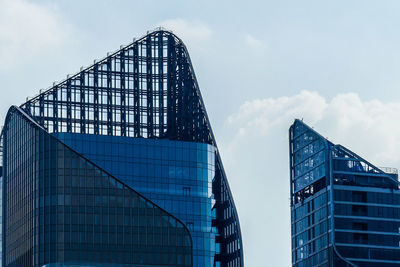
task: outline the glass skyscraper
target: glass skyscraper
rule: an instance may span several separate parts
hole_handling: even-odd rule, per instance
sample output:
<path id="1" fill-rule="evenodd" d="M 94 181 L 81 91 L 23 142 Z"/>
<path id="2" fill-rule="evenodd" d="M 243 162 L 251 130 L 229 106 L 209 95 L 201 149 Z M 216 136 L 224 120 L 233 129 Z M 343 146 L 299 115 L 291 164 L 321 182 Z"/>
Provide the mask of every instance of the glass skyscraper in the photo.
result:
<path id="1" fill-rule="evenodd" d="M 397 170 L 389 168 L 378 168 L 345 147 L 330 142 L 300 120 L 296 120 L 289 130 L 290 148 L 291 213 L 292 261 L 294 267 L 322 266 L 326 267 L 357 266 L 400 266 L 400 194 Z"/>
<path id="2" fill-rule="evenodd" d="M 19 107 L 14 106 L 9 109 L 1 136 L 1 166 L 2 266 L 18 267 L 23 266 L 94 266 L 98 267 L 153 266 L 210 266 L 243 267 L 243 252 L 239 220 L 215 140 L 186 47 L 180 39 L 171 32 L 159 29 L 108 55 L 103 59 L 45 90 Z"/>

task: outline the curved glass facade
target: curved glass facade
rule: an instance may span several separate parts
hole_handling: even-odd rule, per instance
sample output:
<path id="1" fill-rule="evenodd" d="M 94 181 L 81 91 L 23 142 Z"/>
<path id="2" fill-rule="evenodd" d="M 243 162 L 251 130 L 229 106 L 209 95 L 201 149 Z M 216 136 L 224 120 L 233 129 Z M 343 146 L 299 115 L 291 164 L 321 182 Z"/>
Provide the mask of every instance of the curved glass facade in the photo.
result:
<path id="1" fill-rule="evenodd" d="M 400 236 L 400 193 L 397 172 L 386 172 L 374 166 L 345 147 L 331 143 L 301 121 L 296 120 L 290 129 L 291 203 L 292 225 L 292 258 L 293 266 L 399 266 L 400 262 L 399 252 Z"/>
<path id="2" fill-rule="evenodd" d="M 207 144 L 177 141 L 121 137 L 88 135 L 64 133 L 53 134 L 60 140 L 104 169 L 153 201 L 161 207 L 181 220 L 189 227 L 193 240 L 193 255 L 196 266 L 213 266 L 215 251 L 215 239 L 216 229 L 212 227 L 212 208 L 215 203 L 212 193 L 212 182 L 215 176 L 215 147 Z"/>

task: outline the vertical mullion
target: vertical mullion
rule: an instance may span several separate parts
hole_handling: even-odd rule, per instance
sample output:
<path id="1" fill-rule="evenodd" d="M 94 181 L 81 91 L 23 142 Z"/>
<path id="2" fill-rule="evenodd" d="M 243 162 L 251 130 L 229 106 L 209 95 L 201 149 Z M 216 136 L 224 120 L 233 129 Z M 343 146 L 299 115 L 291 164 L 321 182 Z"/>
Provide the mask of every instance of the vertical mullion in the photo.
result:
<path id="1" fill-rule="evenodd" d="M 125 52 L 123 49 L 120 54 L 120 79 L 121 87 L 120 98 L 121 126 L 121 136 L 126 136 L 126 128 L 127 130 L 126 121 L 126 87 L 125 78 L 126 80 L 125 73 Z"/>
<path id="2" fill-rule="evenodd" d="M 94 74 L 94 81 L 93 85 L 94 85 L 93 89 L 94 99 L 94 134 L 98 135 L 99 133 L 99 86 L 98 79 L 99 81 L 98 68 L 98 64 L 95 64 L 93 68 Z"/>
<path id="3" fill-rule="evenodd" d="M 176 138 L 176 72 L 175 74 L 176 68 L 176 58 L 175 41 L 173 36 L 169 35 L 168 38 L 168 59 L 167 89 L 167 133 L 169 138 Z"/>
<path id="4" fill-rule="evenodd" d="M 86 133 L 85 113 L 85 73 L 86 72 L 81 72 L 80 77 L 80 99 L 79 103 L 80 107 L 80 117 L 81 133 Z"/>
<path id="5" fill-rule="evenodd" d="M 44 96 L 45 95 L 41 94 L 39 100 L 39 114 L 40 120 L 39 118 L 40 124 L 44 126 Z"/>
<path id="6" fill-rule="evenodd" d="M 53 114 L 54 132 L 57 133 L 58 131 L 58 89 L 59 88 L 55 87 L 52 92 L 53 98 Z"/>
<path id="7" fill-rule="evenodd" d="M 141 113 L 140 106 L 140 102 L 139 97 L 140 99 L 139 84 L 139 55 L 138 51 L 139 47 L 138 48 L 139 44 L 135 44 L 133 49 L 134 51 L 134 61 L 133 65 L 134 69 L 134 108 L 134 135 L 135 137 L 139 137 L 141 136 L 140 131 L 140 111 Z"/>
<path id="8" fill-rule="evenodd" d="M 147 91 L 147 137 L 151 138 L 153 135 L 153 98 L 152 67 L 152 37 L 148 35 L 146 42 L 146 77 L 147 83 L 146 81 Z"/>
<path id="9" fill-rule="evenodd" d="M 113 123 L 112 112 L 112 64 L 112 60 L 113 59 L 109 58 L 107 60 L 107 134 L 109 135 L 113 135 L 113 128 L 112 121 Z"/>
<path id="10" fill-rule="evenodd" d="M 183 120 L 184 115 L 183 108 L 184 110 L 184 105 L 183 100 L 184 102 L 183 88 L 184 78 L 185 80 L 184 73 L 183 59 L 182 48 L 180 44 L 178 47 L 178 71 L 177 76 L 178 74 L 177 89 L 177 120 L 177 137 L 180 138 L 184 137 L 184 126 L 183 128 L 184 122 L 184 118 Z"/>
<path id="11" fill-rule="evenodd" d="M 68 79 L 66 84 L 67 98 L 67 106 L 66 104 L 67 112 L 67 132 L 72 132 L 72 120 L 71 103 L 71 81 L 72 80 Z"/>
<path id="12" fill-rule="evenodd" d="M 163 113 L 164 105 L 164 91 L 163 93 L 164 87 L 163 89 L 164 85 L 163 79 L 164 81 L 163 74 L 163 32 L 160 32 L 158 36 L 158 75 L 159 105 L 158 109 L 159 115 L 159 134 L 160 138 L 163 135 L 164 131 L 164 111 Z"/>
<path id="13" fill-rule="evenodd" d="M 191 105 L 191 95 L 192 89 L 189 74 L 189 65 L 185 57 L 183 47 L 181 47 L 182 51 L 181 54 L 182 70 L 183 78 L 182 76 L 183 81 L 182 96 L 183 101 L 182 102 L 182 108 L 183 116 L 182 120 L 183 129 L 183 133 L 185 140 L 190 140 L 194 137 L 192 136 L 191 136 L 193 125 L 193 116 L 191 116 L 193 112 L 193 108 Z"/>

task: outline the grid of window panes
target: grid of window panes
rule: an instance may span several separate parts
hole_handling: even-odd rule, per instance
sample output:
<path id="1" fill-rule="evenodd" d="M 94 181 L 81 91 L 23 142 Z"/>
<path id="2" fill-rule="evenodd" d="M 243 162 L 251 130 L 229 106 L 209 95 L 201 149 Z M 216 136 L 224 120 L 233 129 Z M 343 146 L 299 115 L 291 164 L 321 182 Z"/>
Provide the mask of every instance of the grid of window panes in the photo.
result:
<path id="1" fill-rule="evenodd" d="M 400 192 L 388 189 L 366 188 L 354 186 L 335 185 L 334 195 L 335 207 L 335 243 L 341 255 L 352 260 L 356 264 L 363 267 L 366 261 L 371 264 L 378 264 L 378 262 L 387 261 L 386 266 L 400 266 Z"/>
<path id="2" fill-rule="evenodd" d="M 329 212 L 327 202 L 327 194 L 326 190 L 322 190 L 313 196 L 307 199 L 302 203 L 297 204 L 292 211 L 292 248 L 293 266 L 299 267 L 320 266 L 327 266 L 328 258 L 328 237 L 329 223 L 328 216 Z"/>
<path id="3" fill-rule="evenodd" d="M 367 162 L 352 152 L 343 147 L 337 145 L 332 148 L 333 178 L 335 189 L 334 193 L 335 213 L 335 243 L 340 254 L 355 263 L 363 265 L 384 263 L 388 266 L 398 266 L 400 263 L 400 258 L 398 255 L 400 251 L 400 226 L 399 222 L 400 216 L 400 203 L 397 179 L 397 174 L 388 174 Z"/>
<path id="4" fill-rule="evenodd" d="M 13 115 L 9 117 L 8 123 L 4 129 L 4 149 L 3 192 L 3 238 L 3 266 L 11 267 L 30 266 L 37 266 L 38 262 L 37 259 L 38 253 L 36 245 L 38 241 L 38 210 L 36 198 L 38 192 L 38 188 L 36 179 L 37 175 L 37 157 L 36 159 L 37 146 L 36 139 L 38 135 L 36 130 L 22 118 L 18 116 Z"/>
<path id="5" fill-rule="evenodd" d="M 236 267 L 243 266 L 241 260 L 242 246 L 240 229 L 239 224 L 235 217 L 235 209 L 226 179 L 219 177 L 225 173 L 221 171 L 222 165 L 220 160 L 217 156 L 216 169 L 216 173 L 213 184 L 213 192 L 216 202 L 211 213 L 217 218 L 215 225 L 218 230 L 216 237 L 216 266 L 220 266 L 219 262 L 223 262 L 227 265 L 221 265 L 221 266 Z M 229 260 L 223 260 L 224 257 Z M 219 260 L 221 256 L 222 260 Z"/>
<path id="6" fill-rule="evenodd" d="M 300 122 L 295 125 L 293 140 L 293 150 L 294 176 L 294 191 L 296 192 L 315 182 L 319 179 L 325 176 L 325 163 L 326 153 L 324 141 L 313 131 Z"/>
<path id="7" fill-rule="evenodd" d="M 328 266 L 329 254 L 328 250 L 329 243 L 328 232 L 330 227 L 329 218 L 328 192 L 325 185 L 326 169 L 326 161 L 327 153 L 324 142 L 317 134 L 302 123 L 296 123 L 291 134 L 292 190 L 293 192 L 291 214 L 292 212 L 292 258 L 293 266 L 299 267 L 318 266 Z"/>
<path id="8" fill-rule="evenodd" d="M 180 221 L 97 167 L 42 130 L 36 136 L 32 135 L 24 140 L 19 129 L 12 138 L 6 134 L 6 144 L 20 144 L 18 151 L 13 151 L 12 146 L 6 146 L 6 193 L 7 198 L 6 227 L 7 231 L 6 240 L 6 266 L 41 266 L 45 264 L 64 264 L 102 266 L 192 266 L 192 247 L 190 233 Z M 35 166 L 34 162 L 38 163 L 33 174 L 27 182 L 31 181 L 36 186 L 35 195 L 24 196 L 22 191 L 31 192 L 21 187 L 20 177 L 29 171 L 19 167 Z M 31 221 L 39 227 L 38 231 L 27 227 L 25 235 L 18 223 Z M 32 255 L 26 260 L 23 254 L 28 247 L 31 243 L 35 253 L 35 263 L 28 261 L 33 259 Z M 21 199 L 38 208 L 38 212 L 30 212 L 18 203 Z M 27 157 L 22 151 L 31 151 L 25 145 L 29 142 L 34 145 L 31 157 Z M 32 125 L 23 119 L 19 119 L 23 128 L 33 129 Z M 39 218 L 35 220 L 27 220 L 15 217 L 31 216 L 39 213 Z M 13 116 L 7 126 L 11 129 L 15 128 L 14 119 L 18 116 Z M 28 234 L 37 238 L 36 242 L 25 242 Z"/>
<path id="9" fill-rule="evenodd" d="M 212 183 L 215 173 L 215 147 L 207 144 L 188 142 L 164 140 L 93 135 L 59 133 L 54 135 L 76 151 L 80 153 L 159 205 L 166 210 L 183 221 L 190 230 L 193 240 L 193 248 L 194 266 L 202 267 L 213 266 L 216 251 L 215 240 L 216 229 L 212 227 L 212 207 L 214 202 L 212 194 Z"/>

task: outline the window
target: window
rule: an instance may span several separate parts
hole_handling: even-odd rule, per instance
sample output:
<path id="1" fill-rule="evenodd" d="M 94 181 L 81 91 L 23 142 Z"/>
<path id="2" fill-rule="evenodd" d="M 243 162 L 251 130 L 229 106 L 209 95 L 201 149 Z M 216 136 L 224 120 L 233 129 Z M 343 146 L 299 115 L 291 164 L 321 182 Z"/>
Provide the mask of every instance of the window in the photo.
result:
<path id="1" fill-rule="evenodd" d="M 186 196 L 190 196 L 191 194 L 191 188 L 189 187 L 183 187 L 183 195 Z"/>

